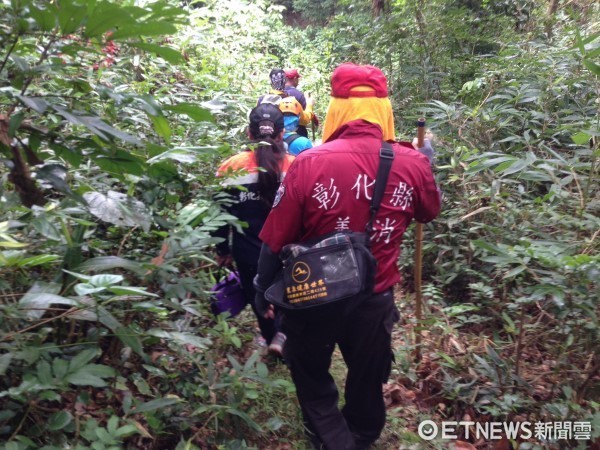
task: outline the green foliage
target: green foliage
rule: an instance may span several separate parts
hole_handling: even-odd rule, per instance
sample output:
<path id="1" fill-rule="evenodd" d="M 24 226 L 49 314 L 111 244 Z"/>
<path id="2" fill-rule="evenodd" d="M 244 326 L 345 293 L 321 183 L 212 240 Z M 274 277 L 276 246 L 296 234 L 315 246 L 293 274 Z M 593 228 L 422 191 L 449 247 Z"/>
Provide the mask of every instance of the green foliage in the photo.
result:
<path id="1" fill-rule="evenodd" d="M 8 300 L 0 305 L 0 438 L 12 448 L 57 448 L 100 449 L 137 448 L 145 440 L 157 439 L 170 449 L 173 440 L 218 441 L 207 429 L 179 425 L 206 402 L 210 409 L 195 413 L 204 420 L 214 413 L 226 431 L 235 425 L 260 430 L 264 419 L 251 409 L 258 388 L 245 380 L 257 376 L 253 383 L 268 383 L 270 396 L 290 387 L 269 379 L 264 363 L 247 363 L 242 374 L 234 375 L 237 358 L 232 355 L 252 338 L 223 320 L 215 322 L 207 307 L 212 283 L 211 232 L 228 222 L 240 226 L 213 201 L 214 162 L 231 152 L 226 140 L 229 127 L 241 127 L 253 99 L 233 93 L 231 84 L 216 75 L 224 66 L 217 51 L 211 54 L 213 68 L 196 71 L 196 53 L 208 55 L 195 45 L 213 46 L 211 41 L 189 33 L 209 10 L 185 10 L 174 2 L 47 1 L 0 2 L 2 50 L 0 56 L 0 150 L 10 174 L 3 177 L 0 234 L 1 295 Z M 261 23 L 265 14 L 278 21 L 277 14 L 249 4 L 246 11 L 254 11 Z M 235 403 L 229 396 L 231 386 L 235 386 Z M 275 419 L 267 416 L 265 431 Z M 231 8 L 228 19 L 237 20 Z"/>

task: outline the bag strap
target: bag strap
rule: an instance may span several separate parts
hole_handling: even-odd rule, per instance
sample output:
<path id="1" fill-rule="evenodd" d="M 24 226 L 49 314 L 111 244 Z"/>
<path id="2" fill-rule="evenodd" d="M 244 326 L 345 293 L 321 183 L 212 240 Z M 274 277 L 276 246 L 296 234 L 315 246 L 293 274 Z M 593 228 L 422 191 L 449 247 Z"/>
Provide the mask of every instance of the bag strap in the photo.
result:
<path id="1" fill-rule="evenodd" d="M 300 135 L 294 132 L 293 133 L 287 136 L 284 140 L 288 145 L 290 145 L 297 139 L 301 137 Z"/>
<path id="2" fill-rule="evenodd" d="M 378 170 L 375 181 L 373 196 L 371 200 L 370 211 L 370 218 L 366 226 L 366 230 L 367 236 L 370 236 L 372 231 L 373 222 L 378 211 L 382 200 L 390 170 L 395 156 L 391 144 L 384 141 L 379 152 L 379 163 Z"/>

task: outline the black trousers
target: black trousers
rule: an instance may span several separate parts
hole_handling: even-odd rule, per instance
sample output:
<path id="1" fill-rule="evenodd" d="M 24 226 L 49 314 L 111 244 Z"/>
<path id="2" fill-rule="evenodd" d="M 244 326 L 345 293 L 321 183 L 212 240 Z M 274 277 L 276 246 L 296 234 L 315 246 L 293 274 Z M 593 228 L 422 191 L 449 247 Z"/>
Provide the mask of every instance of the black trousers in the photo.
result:
<path id="1" fill-rule="evenodd" d="M 256 292 L 253 285 L 253 280 L 257 273 L 257 266 L 241 263 L 236 260 L 236 266 L 238 270 L 245 299 L 247 304 L 250 304 L 257 319 L 258 325 L 262 336 L 267 342 L 268 345 L 278 330 L 274 319 L 266 319 L 256 310 L 255 299 Z"/>
<path id="2" fill-rule="evenodd" d="M 394 303 L 392 288 L 382 293 L 374 294 L 349 312 L 329 313 L 322 317 L 293 317 L 288 313 L 283 313 L 282 328 L 287 337 L 284 355 L 294 381 L 306 428 L 314 447 L 330 450 L 352 450 L 365 449 L 378 438 L 384 426 L 386 413 L 381 384 L 389 377 L 392 362 L 391 333 L 393 325 L 399 318 L 399 313 Z M 332 355 L 337 343 L 348 369 L 345 387 L 345 404 L 341 412 L 338 407 L 338 389 L 329 371 Z"/>

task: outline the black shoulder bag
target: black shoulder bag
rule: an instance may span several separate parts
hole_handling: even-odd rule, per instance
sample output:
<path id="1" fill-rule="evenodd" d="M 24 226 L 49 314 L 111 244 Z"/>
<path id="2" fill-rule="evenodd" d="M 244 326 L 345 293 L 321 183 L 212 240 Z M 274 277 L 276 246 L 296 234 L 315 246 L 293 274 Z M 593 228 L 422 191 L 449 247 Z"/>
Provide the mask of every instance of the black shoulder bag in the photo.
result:
<path id="1" fill-rule="evenodd" d="M 393 149 L 389 143 L 384 142 L 380 151 L 380 160 L 370 210 L 370 218 L 365 228 L 365 232 L 345 232 L 335 231 L 304 242 L 285 245 L 279 254 L 284 267 L 273 284 L 266 290 L 265 297 L 270 303 L 289 311 L 298 311 L 313 308 L 320 308 L 348 299 L 363 297 L 371 294 L 374 287 L 377 262 L 370 250 L 370 237 L 374 220 L 381 202 L 394 156 Z"/>

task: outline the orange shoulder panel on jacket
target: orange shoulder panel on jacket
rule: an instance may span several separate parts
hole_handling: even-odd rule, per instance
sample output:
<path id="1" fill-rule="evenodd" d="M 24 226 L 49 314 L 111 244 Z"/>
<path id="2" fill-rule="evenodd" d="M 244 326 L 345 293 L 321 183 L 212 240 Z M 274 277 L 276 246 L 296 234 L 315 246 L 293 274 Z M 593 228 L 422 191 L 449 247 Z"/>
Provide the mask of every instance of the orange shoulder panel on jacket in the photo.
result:
<path id="1" fill-rule="evenodd" d="M 254 152 L 250 151 L 244 151 L 232 156 L 223 162 L 217 171 L 217 176 L 221 176 L 229 170 L 237 171 L 242 169 L 250 171 L 257 168 Z"/>
<path id="2" fill-rule="evenodd" d="M 222 176 L 230 169 L 234 171 L 245 170 L 252 172 L 256 171 L 257 165 L 254 152 L 250 151 L 244 151 L 229 158 L 221 164 L 217 171 L 217 176 Z M 281 170 L 286 173 L 289 167 L 296 157 L 293 155 L 286 154 L 282 161 L 282 165 Z"/>

